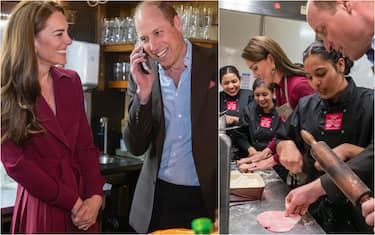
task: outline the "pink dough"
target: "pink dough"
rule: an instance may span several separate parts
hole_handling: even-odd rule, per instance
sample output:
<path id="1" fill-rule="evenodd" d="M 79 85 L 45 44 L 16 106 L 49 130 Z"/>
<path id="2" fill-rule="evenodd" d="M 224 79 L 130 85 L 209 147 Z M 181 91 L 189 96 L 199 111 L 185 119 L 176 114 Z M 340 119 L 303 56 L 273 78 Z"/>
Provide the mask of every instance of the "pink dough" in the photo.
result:
<path id="1" fill-rule="evenodd" d="M 270 231 L 275 232 L 286 232 L 291 230 L 299 221 L 301 217 L 300 215 L 290 215 L 287 217 L 284 216 L 284 211 L 267 211 L 262 213 L 257 216 L 257 222 L 263 227 Z"/>

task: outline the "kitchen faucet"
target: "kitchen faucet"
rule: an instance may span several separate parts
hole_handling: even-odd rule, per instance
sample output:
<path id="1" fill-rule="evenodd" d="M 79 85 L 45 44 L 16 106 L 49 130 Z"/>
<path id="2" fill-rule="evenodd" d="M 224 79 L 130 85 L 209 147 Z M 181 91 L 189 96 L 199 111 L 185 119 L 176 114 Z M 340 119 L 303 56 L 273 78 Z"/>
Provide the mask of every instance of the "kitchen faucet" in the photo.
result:
<path id="1" fill-rule="evenodd" d="M 106 156 L 108 155 L 107 149 L 107 145 L 108 129 L 108 117 L 101 117 L 100 119 L 101 127 L 104 127 L 104 140 L 103 151 L 103 155 Z"/>

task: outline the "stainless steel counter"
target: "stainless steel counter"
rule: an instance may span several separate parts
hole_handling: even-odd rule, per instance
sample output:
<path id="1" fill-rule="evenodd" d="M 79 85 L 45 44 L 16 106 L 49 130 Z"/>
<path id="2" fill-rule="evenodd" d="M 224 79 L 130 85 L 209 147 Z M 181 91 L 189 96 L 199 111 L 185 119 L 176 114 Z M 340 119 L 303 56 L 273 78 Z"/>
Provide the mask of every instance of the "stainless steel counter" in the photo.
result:
<path id="1" fill-rule="evenodd" d="M 285 210 L 284 201 L 285 197 L 289 191 L 287 186 L 281 179 L 274 170 L 265 170 L 267 171 L 257 172 L 262 176 L 266 186 L 263 192 L 262 200 L 242 202 L 236 202 L 230 203 L 229 214 L 229 234 L 269 234 L 274 233 L 265 229 L 257 223 L 256 219 L 257 215 L 265 211 L 274 210 Z M 313 217 L 308 214 L 306 214 L 292 230 L 285 234 L 325 234 L 324 230 L 319 226 Z"/>

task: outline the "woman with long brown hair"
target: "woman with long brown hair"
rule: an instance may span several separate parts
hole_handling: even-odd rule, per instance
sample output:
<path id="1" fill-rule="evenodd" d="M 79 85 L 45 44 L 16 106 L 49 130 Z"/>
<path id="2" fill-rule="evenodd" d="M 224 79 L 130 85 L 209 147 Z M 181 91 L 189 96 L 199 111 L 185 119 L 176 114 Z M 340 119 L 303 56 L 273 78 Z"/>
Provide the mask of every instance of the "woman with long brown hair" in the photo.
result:
<path id="1" fill-rule="evenodd" d="M 276 109 L 281 119 L 285 121 L 289 116 L 297 105 L 300 98 L 315 93 L 305 76 L 305 72 L 298 64 L 292 63 L 278 43 L 268 36 L 254 36 L 248 43 L 243 50 L 242 57 L 245 61 L 248 67 L 253 73 L 254 77 L 263 79 L 267 85 L 272 83 L 274 86 L 274 92 L 276 99 Z M 278 156 L 276 153 L 276 140 L 275 137 L 265 150 L 260 153 L 252 156 L 260 160 L 266 159 L 269 154 L 274 154 L 276 160 L 278 161 Z"/>
<path id="2" fill-rule="evenodd" d="M 256 78 L 262 78 L 266 84 L 274 83 L 275 87 L 276 104 L 279 115 L 285 120 L 296 106 L 300 98 L 314 93 L 314 91 L 308 82 L 305 76 L 305 72 L 297 65 L 291 62 L 278 43 L 268 36 L 256 36 L 251 39 L 243 50 L 242 55 L 248 67 Z"/>
<path id="3" fill-rule="evenodd" d="M 93 145 L 91 130 L 85 114 L 82 88 L 79 76 L 76 72 L 56 66 L 66 64 L 66 49 L 72 43 L 67 31 L 67 24 L 63 9 L 54 2 L 36 1 L 25 1 L 18 4 L 13 11 L 4 33 L 1 54 L 1 160 L 9 176 L 17 181 L 18 187 L 11 229 L 11 233 L 72 233 L 81 231 L 98 232 L 97 215 L 102 203 L 104 180 L 100 174 L 98 160 L 98 149 Z"/>

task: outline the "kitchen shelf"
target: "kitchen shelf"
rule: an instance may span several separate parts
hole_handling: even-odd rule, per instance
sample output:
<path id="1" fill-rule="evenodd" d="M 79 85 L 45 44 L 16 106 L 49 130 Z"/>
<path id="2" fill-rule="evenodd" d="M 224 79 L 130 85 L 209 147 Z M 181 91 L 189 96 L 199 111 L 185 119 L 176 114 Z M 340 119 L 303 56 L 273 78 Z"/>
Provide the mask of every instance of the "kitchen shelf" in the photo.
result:
<path id="1" fill-rule="evenodd" d="M 217 40 L 213 40 L 199 39 L 191 38 L 189 39 L 193 45 L 194 44 L 204 47 L 209 48 L 215 47 L 213 46 L 217 45 L 218 41 Z"/>
<path id="2" fill-rule="evenodd" d="M 126 53 L 130 53 L 134 48 L 134 43 L 124 43 L 122 44 L 115 44 L 101 45 L 103 52 L 111 52 Z M 200 46 L 212 48 L 213 46 L 217 44 L 217 40 L 208 40 L 200 39 L 190 38 L 190 41 L 194 44 L 200 45 Z"/>
<path id="3" fill-rule="evenodd" d="M 109 88 L 113 88 L 124 89 L 128 88 L 128 81 L 109 81 Z"/>
<path id="4" fill-rule="evenodd" d="M 134 43 L 124 43 L 122 44 L 117 44 L 101 45 L 103 52 L 126 52 L 124 53 L 131 52 L 134 48 Z"/>

